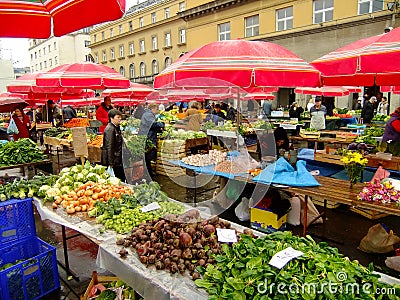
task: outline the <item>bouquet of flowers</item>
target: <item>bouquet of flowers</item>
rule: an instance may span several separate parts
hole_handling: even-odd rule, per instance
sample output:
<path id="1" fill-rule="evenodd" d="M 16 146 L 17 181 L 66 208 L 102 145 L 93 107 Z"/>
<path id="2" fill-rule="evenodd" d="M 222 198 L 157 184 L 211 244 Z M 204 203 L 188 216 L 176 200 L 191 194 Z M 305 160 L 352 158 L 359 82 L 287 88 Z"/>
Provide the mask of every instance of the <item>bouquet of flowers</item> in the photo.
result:
<path id="1" fill-rule="evenodd" d="M 365 157 L 364 159 L 362 154 L 358 152 L 347 152 L 345 154 L 341 160 L 344 164 L 344 167 L 349 177 L 351 187 L 357 182 L 361 179 L 361 173 L 369 161 Z"/>
<path id="2" fill-rule="evenodd" d="M 368 182 L 357 197 L 359 200 L 373 202 L 379 202 L 383 204 L 389 203 L 391 202 L 395 202 L 400 204 L 400 191 L 395 190 L 391 182 L 387 180 L 381 182 L 378 180 L 373 180 L 372 182 Z"/>

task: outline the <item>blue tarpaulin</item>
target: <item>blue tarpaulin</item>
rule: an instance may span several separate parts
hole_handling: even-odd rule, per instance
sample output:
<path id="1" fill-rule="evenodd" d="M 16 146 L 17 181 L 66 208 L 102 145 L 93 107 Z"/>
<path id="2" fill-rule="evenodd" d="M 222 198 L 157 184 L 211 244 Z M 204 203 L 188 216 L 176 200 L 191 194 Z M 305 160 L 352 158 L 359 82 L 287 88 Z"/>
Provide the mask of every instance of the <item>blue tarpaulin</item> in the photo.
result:
<path id="1" fill-rule="evenodd" d="M 283 158 L 279 158 L 277 162 L 268 166 L 257 176 L 252 181 L 268 184 L 274 183 L 277 184 L 281 184 L 289 186 L 318 186 L 320 185 L 316 179 L 307 171 L 306 166 L 306 162 L 301 160 L 297 161 L 296 170 Z"/>

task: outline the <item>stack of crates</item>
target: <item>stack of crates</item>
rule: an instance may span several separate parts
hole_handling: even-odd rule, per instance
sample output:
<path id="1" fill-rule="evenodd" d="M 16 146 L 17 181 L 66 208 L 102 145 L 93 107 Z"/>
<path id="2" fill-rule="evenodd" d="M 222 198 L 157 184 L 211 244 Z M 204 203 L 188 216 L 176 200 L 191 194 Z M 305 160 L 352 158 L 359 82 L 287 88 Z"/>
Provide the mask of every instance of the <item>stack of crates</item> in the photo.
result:
<path id="1" fill-rule="evenodd" d="M 32 300 L 38 299 L 59 289 L 60 285 L 58 273 L 56 254 L 56 248 L 39 239 L 36 234 L 32 203 L 32 198 L 22 200 L 11 200 L 0 203 L 0 299 L 5 300 L 23 300 L 27 299 Z"/>

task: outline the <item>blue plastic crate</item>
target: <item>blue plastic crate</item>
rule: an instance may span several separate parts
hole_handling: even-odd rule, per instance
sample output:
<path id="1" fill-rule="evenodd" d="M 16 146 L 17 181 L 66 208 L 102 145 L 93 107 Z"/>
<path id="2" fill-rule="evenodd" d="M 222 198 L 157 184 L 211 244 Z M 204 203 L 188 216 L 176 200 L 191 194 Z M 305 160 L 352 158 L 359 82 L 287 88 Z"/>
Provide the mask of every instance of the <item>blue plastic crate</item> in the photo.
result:
<path id="1" fill-rule="evenodd" d="M 18 200 L 14 199 L 2 202 L 0 202 L 0 247 L 4 247 L 6 245 L 32 236 L 36 236 L 36 231 L 34 219 L 33 210 L 32 198 L 28 198 L 23 200 Z"/>
<path id="2" fill-rule="evenodd" d="M 9 263 L 13 264 L 18 261 L 18 263 L 6 269 L 0 271 L 0 299 L 5 300 L 33 300 L 38 299 L 60 288 L 57 265 L 56 252 L 56 248 L 46 243 L 35 236 L 34 236 L 0 248 L 0 269 Z"/>

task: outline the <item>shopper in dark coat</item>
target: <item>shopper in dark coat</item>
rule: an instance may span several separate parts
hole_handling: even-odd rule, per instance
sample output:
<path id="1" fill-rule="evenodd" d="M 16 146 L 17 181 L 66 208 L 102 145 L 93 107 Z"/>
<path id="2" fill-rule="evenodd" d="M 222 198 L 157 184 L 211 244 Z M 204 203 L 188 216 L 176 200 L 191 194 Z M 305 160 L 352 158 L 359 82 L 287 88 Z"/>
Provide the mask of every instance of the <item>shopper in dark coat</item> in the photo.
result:
<path id="1" fill-rule="evenodd" d="M 361 116 L 363 120 L 363 123 L 367 124 L 371 123 L 372 119 L 374 116 L 374 104 L 376 101 L 376 97 L 372 96 L 369 100 L 365 101 L 362 111 Z"/>
<path id="2" fill-rule="evenodd" d="M 294 102 L 290 108 L 289 113 L 290 118 L 297 118 L 299 120 L 301 119 L 301 115 L 304 111 L 304 109 L 303 108 L 299 106 L 297 102 Z"/>
<path id="3" fill-rule="evenodd" d="M 108 117 L 110 121 L 107 125 L 104 131 L 103 137 L 102 158 L 102 165 L 108 166 L 112 168 L 116 177 L 120 178 L 124 183 L 126 180 L 123 166 L 122 157 L 122 150 L 123 140 L 121 131 L 120 127 L 120 123 L 122 118 L 122 114 L 119 110 L 111 109 L 108 113 Z"/>

